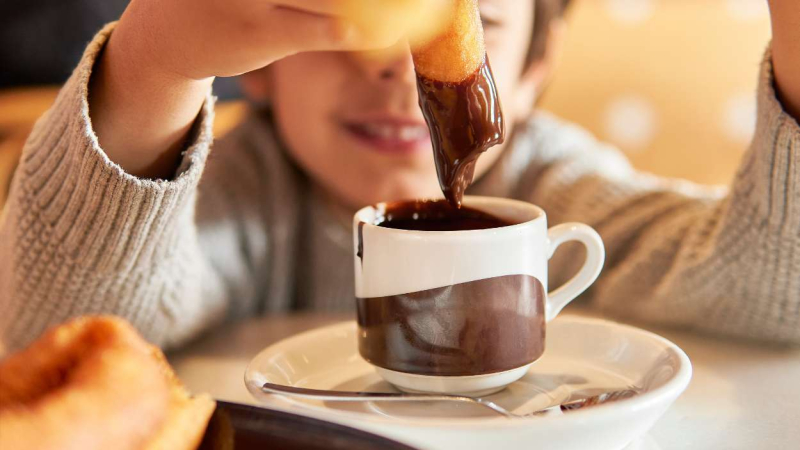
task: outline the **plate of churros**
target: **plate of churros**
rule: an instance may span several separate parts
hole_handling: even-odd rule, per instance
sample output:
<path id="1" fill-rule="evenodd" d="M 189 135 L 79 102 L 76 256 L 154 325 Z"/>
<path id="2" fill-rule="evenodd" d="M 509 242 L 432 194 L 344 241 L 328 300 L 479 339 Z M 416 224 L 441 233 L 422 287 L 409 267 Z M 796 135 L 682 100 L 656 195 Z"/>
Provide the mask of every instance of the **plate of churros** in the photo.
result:
<path id="1" fill-rule="evenodd" d="M 257 448 L 320 450 L 410 450 L 409 446 L 358 429 L 286 412 L 214 400 L 206 394 L 189 394 L 176 376 L 159 349 L 147 343 L 127 322 L 115 317 L 82 317 L 53 328 L 25 349 L 0 359 L 0 449 L 36 449 L 195 450 L 243 450 Z"/>

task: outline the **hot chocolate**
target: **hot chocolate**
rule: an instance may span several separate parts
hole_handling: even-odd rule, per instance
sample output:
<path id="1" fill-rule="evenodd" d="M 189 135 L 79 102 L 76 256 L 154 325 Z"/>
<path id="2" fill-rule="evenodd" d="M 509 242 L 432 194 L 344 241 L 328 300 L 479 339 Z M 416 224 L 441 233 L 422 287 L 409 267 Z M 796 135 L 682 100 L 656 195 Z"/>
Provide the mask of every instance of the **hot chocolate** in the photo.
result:
<path id="1" fill-rule="evenodd" d="M 515 223 L 479 210 L 467 207 L 455 207 L 447 201 L 441 200 L 420 200 L 413 201 L 389 203 L 374 224 L 386 228 L 425 231 L 450 231 L 473 230 L 496 228 L 512 225 Z"/>

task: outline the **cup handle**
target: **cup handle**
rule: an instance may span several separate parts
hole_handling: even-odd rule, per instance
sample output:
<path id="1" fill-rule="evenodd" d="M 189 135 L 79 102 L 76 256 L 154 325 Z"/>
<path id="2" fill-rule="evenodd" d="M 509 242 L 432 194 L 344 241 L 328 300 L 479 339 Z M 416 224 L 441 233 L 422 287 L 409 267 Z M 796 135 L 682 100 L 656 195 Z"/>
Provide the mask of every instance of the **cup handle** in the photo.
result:
<path id="1" fill-rule="evenodd" d="M 545 306 L 545 316 L 547 323 L 555 318 L 566 305 L 583 292 L 597 279 L 603 266 L 605 258 L 605 249 L 601 238 L 597 232 L 589 226 L 578 223 L 565 223 L 553 227 L 548 230 L 548 241 L 549 245 L 548 260 L 552 257 L 558 247 L 565 242 L 574 240 L 583 243 L 586 248 L 586 258 L 584 264 L 575 276 L 558 288 L 548 294 Z"/>

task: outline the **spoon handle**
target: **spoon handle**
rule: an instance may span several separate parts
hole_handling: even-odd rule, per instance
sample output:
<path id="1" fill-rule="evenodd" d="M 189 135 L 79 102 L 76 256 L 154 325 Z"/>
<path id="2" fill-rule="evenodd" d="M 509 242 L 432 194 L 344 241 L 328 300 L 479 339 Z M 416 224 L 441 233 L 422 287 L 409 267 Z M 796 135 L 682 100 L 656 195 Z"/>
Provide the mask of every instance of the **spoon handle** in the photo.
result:
<path id="1" fill-rule="evenodd" d="M 267 382 L 261 388 L 266 392 L 276 394 L 290 395 L 294 397 L 328 401 L 439 401 L 444 400 L 473 401 L 477 400 L 470 397 L 453 395 L 392 393 L 374 392 L 359 392 L 328 390 L 320 390 L 275 384 Z"/>
<path id="2" fill-rule="evenodd" d="M 262 390 L 267 393 L 323 401 L 344 401 L 348 402 L 367 401 L 393 401 L 397 402 L 410 401 L 449 401 L 466 402 L 482 406 L 508 418 L 537 416 L 545 414 L 555 409 L 565 412 L 583 408 L 625 399 L 641 393 L 639 388 L 608 391 L 601 394 L 584 397 L 523 415 L 513 413 L 491 401 L 485 399 L 460 395 L 436 394 L 421 394 L 341 391 L 312 389 L 268 383 L 263 383 Z"/>
<path id="3" fill-rule="evenodd" d="M 468 402 L 482 406 L 506 417 L 516 417 L 515 415 L 491 401 L 462 395 L 430 394 L 389 393 L 373 392 L 359 392 L 311 389 L 275 384 L 267 382 L 262 387 L 263 391 L 269 393 L 316 400 L 329 401 L 394 401 L 398 402 L 411 401 L 449 401 Z"/>

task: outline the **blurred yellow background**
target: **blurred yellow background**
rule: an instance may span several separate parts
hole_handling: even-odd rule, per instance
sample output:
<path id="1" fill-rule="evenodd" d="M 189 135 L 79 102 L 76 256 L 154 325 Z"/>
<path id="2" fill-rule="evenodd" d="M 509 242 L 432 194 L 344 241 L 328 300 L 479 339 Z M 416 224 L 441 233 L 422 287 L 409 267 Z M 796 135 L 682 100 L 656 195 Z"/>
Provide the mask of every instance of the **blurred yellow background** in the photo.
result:
<path id="1" fill-rule="evenodd" d="M 769 37 L 769 19 L 766 0 L 574 0 L 568 18 L 569 30 L 562 61 L 542 100 L 541 107 L 585 127 L 597 136 L 622 148 L 638 168 L 661 175 L 686 178 L 701 183 L 713 184 L 729 182 L 751 137 L 755 115 L 755 89 L 760 60 Z M 0 91 L 0 207 L 6 195 L 9 177 L 25 139 L 34 121 L 52 103 L 57 87 Z M 219 105 L 216 128 L 219 136 L 236 124 L 247 109 L 240 101 Z"/>
<path id="2" fill-rule="evenodd" d="M 637 168 L 661 175 L 685 178 L 705 184 L 729 183 L 752 135 L 755 118 L 755 94 L 759 65 L 770 36 L 769 13 L 766 0 L 575 0 L 568 16 L 569 28 L 562 61 L 542 100 L 541 107 L 585 127 L 602 140 L 610 142 L 622 148 Z"/>

